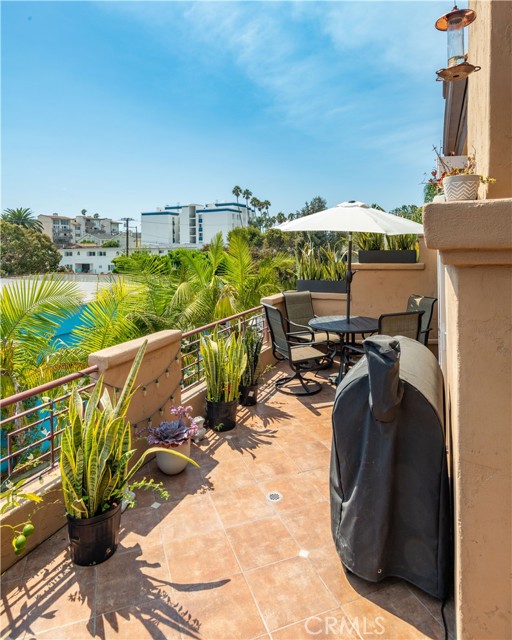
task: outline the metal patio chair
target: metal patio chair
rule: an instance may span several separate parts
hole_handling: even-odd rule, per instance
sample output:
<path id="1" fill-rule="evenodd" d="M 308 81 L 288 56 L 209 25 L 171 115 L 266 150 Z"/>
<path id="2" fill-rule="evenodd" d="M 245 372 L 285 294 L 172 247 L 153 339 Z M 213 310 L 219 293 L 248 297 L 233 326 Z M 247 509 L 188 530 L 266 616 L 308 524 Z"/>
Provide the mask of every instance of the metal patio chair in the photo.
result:
<path id="1" fill-rule="evenodd" d="M 303 292 L 289 291 L 283 293 L 286 311 L 286 319 L 289 325 L 289 329 L 294 332 L 295 337 L 300 340 L 318 343 L 340 343 L 340 338 L 336 334 L 332 334 L 325 331 L 314 330 L 309 325 L 309 321 L 316 317 L 313 307 L 311 294 L 308 290 Z"/>
<path id="2" fill-rule="evenodd" d="M 430 333 L 434 307 L 438 298 L 426 296 L 422 296 L 418 294 L 413 294 L 408 298 L 407 309 L 408 312 L 417 311 L 422 311 L 424 312 L 421 318 L 421 325 L 420 334 L 418 339 L 426 346 L 428 345 L 429 333 Z"/>
<path id="3" fill-rule="evenodd" d="M 422 316 L 425 314 L 423 310 L 411 311 L 393 313 L 381 314 L 378 320 L 378 334 L 390 336 L 402 336 L 421 341 L 420 339 Z M 358 345 L 346 344 L 342 349 L 343 374 L 346 374 L 349 368 L 354 365 L 359 358 L 364 354 L 364 348 Z"/>
<path id="4" fill-rule="evenodd" d="M 319 392 L 323 386 L 319 382 L 305 377 L 304 374 L 308 372 L 315 372 L 326 367 L 326 363 L 330 361 L 330 357 L 317 348 L 316 343 L 300 341 L 291 333 L 286 331 L 284 319 L 279 309 L 271 305 L 263 304 L 272 341 L 272 348 L 274 356 L 277 360 L 286 360 L 294 373 L 290 376 L 285 376 L 276 381 L 276 388 L 284 393 L 299 396 L 312 395 Z M 285 386 L 295 380 L 300 383 L 302 390 L 287 389 Z"/>

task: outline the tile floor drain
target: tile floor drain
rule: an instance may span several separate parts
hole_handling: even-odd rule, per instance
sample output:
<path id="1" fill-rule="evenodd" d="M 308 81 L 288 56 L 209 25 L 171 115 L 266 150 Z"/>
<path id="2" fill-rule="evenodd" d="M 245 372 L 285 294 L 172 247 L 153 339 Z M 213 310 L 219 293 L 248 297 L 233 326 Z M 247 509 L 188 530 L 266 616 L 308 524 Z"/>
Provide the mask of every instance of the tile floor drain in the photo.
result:
<path id="1" fill-rule="evenodd" d="M 269 502 L 277 502 L 281 501 L 283 497 L 281 493 L 280 493 L 276 491 L 268 493 L 266 497 Z"/>

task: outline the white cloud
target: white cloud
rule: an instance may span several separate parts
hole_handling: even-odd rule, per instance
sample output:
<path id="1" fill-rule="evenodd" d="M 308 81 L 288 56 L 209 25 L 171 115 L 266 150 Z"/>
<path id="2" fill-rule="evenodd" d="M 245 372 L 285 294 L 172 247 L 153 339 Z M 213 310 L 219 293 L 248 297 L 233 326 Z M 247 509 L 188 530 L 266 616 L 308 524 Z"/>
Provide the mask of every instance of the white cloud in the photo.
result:
<path id="1" fill-rule="evenodd" d="M 387 101 L 409 85 L 411 95 L 420 82 L 434 82 L 434 69 L 441 67 L 445 44 L 444 37 L 433 28 L 433 16 L 440 15 L 445 4 L 438 2 L 359 2 L 245 2 L 111 3 L 109 10 L 122 11 L 136 18 L 166 47 L 175 47 L 176 32 L 186 33 L 193 47 L 194 55 L 202 57 L 207 65 L 215 57 L 235 63 L 265 99 L 269 113 L 283 120 L 290 126 L 321 138 L 329 138 L 345 124 L 352 128 L 361 126 L 372 115 L 375 104 L 371 99 L 387 85 L 388 91 Z M 382 109 L 380 128 L 388 116 Z M 408 97 L 405 91 L 402 100 Z"/>

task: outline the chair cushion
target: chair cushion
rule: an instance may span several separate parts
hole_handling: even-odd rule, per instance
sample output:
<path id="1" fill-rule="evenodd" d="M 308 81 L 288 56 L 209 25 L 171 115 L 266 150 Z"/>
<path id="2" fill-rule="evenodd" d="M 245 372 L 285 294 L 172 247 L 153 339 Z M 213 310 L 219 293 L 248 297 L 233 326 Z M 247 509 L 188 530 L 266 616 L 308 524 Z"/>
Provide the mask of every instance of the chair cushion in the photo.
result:
<path id="1" fill-rule="evenodd" d="M 315 343 L 320 343 L 329 341 L 335 343 L 339 343 L 340 339 L 338 335 L 333 333 L 329 333 L 321 331 L 312 331 L 313 335 L 313 339 Z M 312 341 L 312 335 L 307 332 L 302 333 L 298 332 L 297 333 L 293 332 L 293 338 L 310 342 Z"/>
<path id="2" fill-rule="evenodd" d="M 291 352 L 291 360 L 293 363 L 297 363 L 315 359 L 320 358 L 325 358 L 326 356 L 323 352 L 316 348 L 311 346 L 292 346 L 290 350 Z"/>

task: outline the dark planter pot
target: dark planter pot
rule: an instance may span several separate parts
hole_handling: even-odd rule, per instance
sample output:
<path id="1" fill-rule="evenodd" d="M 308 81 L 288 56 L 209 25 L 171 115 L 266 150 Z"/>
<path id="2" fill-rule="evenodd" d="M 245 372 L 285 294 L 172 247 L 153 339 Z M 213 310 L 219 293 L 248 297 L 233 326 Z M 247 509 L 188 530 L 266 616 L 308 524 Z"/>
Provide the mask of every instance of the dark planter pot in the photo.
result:
<path id="1" fill-rule="evenodd" d="M 232 430 L 236 425 L 236 413 L 238 405 L 238 398 L 230 402 L 212 402 L 206 399 L 206 420 L 209 427 L 214 430 L 222 432 Z"/>
<path id="2" fill-rule="evenodd" d="M 416 262 L 416 250 L 359 250 L 358 255 L 359 263 L 395 263 L 408 264 Z"/>
<path id="3" fill-rule="evenodd" d="M 113 555 L 117 548 L 119 541 L 119 535 L 121 516 L 121 503 L 100 515 L 90 518 L 80 519 L 67 517 L 71 556 L 73 562 L 78 565 L 85 566 L 90 566 L 102 563 Z"/>
<path id="4" fill-rule="evenodd" d="M 297 280 L 297 292 L 307 291 L 321 293 L 346 293 L 346 281 L 344 280 L 339 281 L 317 280 Z"/>
<path id="5" fill-rule="evenodd" d="M 240 393 L 240 404 L 243 406 L 252 406 L 257 404 L 258 385 L 254 385 L 246 386 L 240 385 L 239 389 Z"/>

